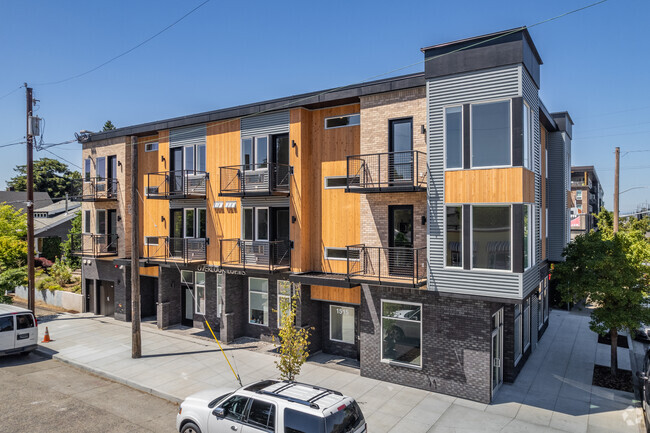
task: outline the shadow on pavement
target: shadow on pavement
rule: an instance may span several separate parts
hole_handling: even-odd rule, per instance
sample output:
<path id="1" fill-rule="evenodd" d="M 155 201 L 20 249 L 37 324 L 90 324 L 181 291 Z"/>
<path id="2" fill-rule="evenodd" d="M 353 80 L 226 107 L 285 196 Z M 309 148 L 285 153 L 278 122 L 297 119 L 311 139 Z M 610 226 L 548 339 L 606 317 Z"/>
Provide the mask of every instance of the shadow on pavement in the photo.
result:
<path id="1" fill-rule="evenodd" d="M 214 352 L 222 352 L 218 348 L 213 350 L 202 350 L 182 352 L 176 352 L 157 354 L 146 355 L 142 355 L 141 358 L 152 358 L 172 356 L 198 354 Z M 247 349 L 247 347 L 238 347 L 236 348 L 224 348 L 223 351 L 231 351 L 241 349 Z"/>

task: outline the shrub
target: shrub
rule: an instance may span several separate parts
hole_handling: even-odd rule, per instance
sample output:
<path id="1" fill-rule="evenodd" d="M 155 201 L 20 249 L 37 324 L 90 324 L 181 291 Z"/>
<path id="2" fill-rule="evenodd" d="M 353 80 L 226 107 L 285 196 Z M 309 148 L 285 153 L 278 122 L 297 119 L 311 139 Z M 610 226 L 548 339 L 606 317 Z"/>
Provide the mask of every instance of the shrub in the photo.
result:
<path id="1" fill-rule="evenodd" d="M 72 281 L 72 268 L 68 265 L 67 260 L 57 258 L 54 263 L 50 269 L 50 275 L 55 282 L 60 286 L 71 283 Z"/>
<path id="2" fill-rule="evenodd" d="M 35 265 L 46 269 L 51 267 L 54 263 L 46 258 L 44 257 L 37 257 L 39 258 L 35 258 Z"/>
<path id="3" fill-rule="evenodd" d="M 53 291 L 56 290 L 62 290 L 62 289 L 61 285 L 57 284 L 52 277 L 46 277 L 37 283 L 37 289 L 42 291 L 47 290 Z"/>

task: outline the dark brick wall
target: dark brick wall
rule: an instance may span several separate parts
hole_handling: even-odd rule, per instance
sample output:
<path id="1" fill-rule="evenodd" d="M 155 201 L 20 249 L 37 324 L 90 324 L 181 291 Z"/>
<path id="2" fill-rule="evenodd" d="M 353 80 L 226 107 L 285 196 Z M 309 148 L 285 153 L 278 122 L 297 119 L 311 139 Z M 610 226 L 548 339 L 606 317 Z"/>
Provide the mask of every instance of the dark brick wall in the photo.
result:
<path id="1" fill-rule="evenodd" d="M 89 264 L 82 264 L 82 280 L 92 280 L 91 290 L 98 291 L 98 280 L 113 282 L 114 286 L 115 318 L 123 321 L 130 320 L 130 311 L 125 311 L 130 309 L 130 268 L 124 265 L 122 269 L 116 268 L 113 260 L 91 259 Z M 97 293 L 91 293 L 91 298 L 90 313 L 100 314 L 96 307 L 97 299 Z M 87 297 L 88 296 L 86 284 L 82 284 L 82 294 Z M 127 277 L 125 282 L 125 276 Z"/>
<path id="2" fill-rule="evenodd" d="M 163 318 L 159 318 L 158 326 L 162 328 L 181 323 L 182 306 L 181 301 L 180 273 L 176 267 L 168 267 L 160 266 L 159 273 L 158 303 L 164 304 L 161 308 L 165 313 Z"/>
<path id="3" fill-rule="evenodd" d="M 322 322 L 322 309 L 320 301 L 311 300 L 311 286 L 307 285 L 301 285 L 301 298 L 300 307 L 297 313 L 297 322 L 301 326 L 311 328 L 309 341 L 310 343 L 309 352 L 313 354 L 314 353 L 322 350 L 322 338 L 323 333 Z"/>
<path id="4" fill-rule="evenodd" d="M 326 353 L 342 356 L 355 359 L 359 359 L 359 307 L 351 305 L 345 305 L 325 302 L 321 302 L 322 308 L 322 351 Z M 350 307 L 354 307 L 355 327 L 355 344 L 349 344 L 330 340 L 330 306 L 332 305 Z"/>

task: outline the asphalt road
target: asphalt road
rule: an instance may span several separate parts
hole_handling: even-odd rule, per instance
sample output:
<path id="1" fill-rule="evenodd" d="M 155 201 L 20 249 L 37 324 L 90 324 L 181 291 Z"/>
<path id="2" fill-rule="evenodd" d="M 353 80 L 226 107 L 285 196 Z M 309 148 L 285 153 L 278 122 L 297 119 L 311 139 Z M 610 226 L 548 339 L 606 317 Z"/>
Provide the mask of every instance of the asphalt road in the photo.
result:
<path id="1" fill-rule="evenodd" d="M 45 359 L 31 353 L 27 356 L 16 356 L 0 357 L 0 432 L 143 432 L 174 432 L 177 405 L 156 397 L 95 376 L 55 360 Z"/>

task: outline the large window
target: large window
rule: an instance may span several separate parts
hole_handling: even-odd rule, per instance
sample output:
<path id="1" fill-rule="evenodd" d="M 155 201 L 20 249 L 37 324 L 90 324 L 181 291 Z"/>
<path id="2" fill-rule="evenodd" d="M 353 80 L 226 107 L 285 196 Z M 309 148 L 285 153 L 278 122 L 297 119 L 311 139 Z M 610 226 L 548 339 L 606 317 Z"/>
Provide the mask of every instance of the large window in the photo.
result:
<path id="1" fill-rule="evenodd" d="M 523 205 L 523 226 L 524 232 L 523 243 L 523 247 L 524 269 L 528 269 L 535 264 L 535 238 L 534 234 L 535 226 L 535 207 L 532 205 Z"/>
<path id="2" fill-rule="evenodd" d="M 330 305 L 330 340 L 351 344 L 355 344 L 355 313 L 354 308 L 335 305 Z"/>
<path id="3" fill-rule="evenodd" d="M 259 325 L 268 326 L 268 279 L 255 278 L 251 277 L 249 279 L 249 323 Z"/>
<path id="4" fill-rule="evenodd" d="M 290 308 L 291 308 L 291 298 L 292 294 L 291 285 L 290 281 L 282 280 L 277 280 L 277 323 L 278 329 L 281 325 L 281 319 L 283 312 Z"/>
<path id="5" fill-rule="evenodd" d="M 489 103 L 473 104 L 471 107 L 471 143 L 472 167 L 501 166 L 506 166 L 511 165 L 511 144 L 510 101 L 502 101 Z"/>
<path id="6" fill-rule="evenodd" d="M 462 244 L 463 240 L 462 225 L 462 206 L 446 206 L 446 266 L 459 267 L 463 267 L 462 256 Z"/>
<path id="7" fill-rule="evenodd" d="M 514 365 L 517 365 L 522 355 L 522 326 L 521 309 L 521 305 L 517 304 L 514 307 Z"/>
<path id="8" fill-rule="evenodd" d="M 462 107 L 450 107 L 445 109 L 445 141 L 446 163 L 446 168 L 463 168 L 463 143 L 462 139 L 463 133 Z"/>
<path id="9" fill-rule="evenodd" d="M 194 288 L 195 292 L 195 314 L 205 314 L 205 304 L 206 300 L 205 289 L 205 272 L 195 272 L 195 284 Z"/>
<path id="10" fill-rule="evenodd" d="M 524 346 L 523 350 L 526 351 L 530 345 L 530 335 L 531 325 L 530 321 L 531 317 L 530 312 L 530 297 L 524 301 L 523 324 L 523 342 Z"/>
<path id="11" fill-rule="evenodd" d="M 381 325 L 382 339 L 381 344 L 382 360 L 396 362 L 418 367 L 422 367 L 421 338 L 421 312 L 422 304 L 402 303 L 382 300 L 382 312 Z"/>
<path id="12" fill-rule="evenodd" d="M 217 275 L 217 317 L 221 319 L 224 304 L 223 300 L 225 285 L 225 274 L 219 273 Z"/>
<path id="13" fill-rule="evenodd" d="M 523 107 L 523 155 L 523 166 L 533 171 L 533 142 L 534 138 L 533 117 L 533 113 L 528 104 L 524 102 Z"/>
<path id="14" fill-rule="evenodd" d="M 263 137 L 246 138 L 242 139 L 242 164 L 244 164 L 246 170 L 253 170 L 261 168 L 265 168 L 268 161 L 268 137 L 262 136 Z"/>
<path id="15" fill-rule="evenodd" d="M 510 206 L 473 206 L 472 223 L 473 268 L 488 269 L 511 270 L 511 210 Z"/>

